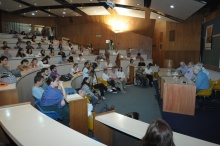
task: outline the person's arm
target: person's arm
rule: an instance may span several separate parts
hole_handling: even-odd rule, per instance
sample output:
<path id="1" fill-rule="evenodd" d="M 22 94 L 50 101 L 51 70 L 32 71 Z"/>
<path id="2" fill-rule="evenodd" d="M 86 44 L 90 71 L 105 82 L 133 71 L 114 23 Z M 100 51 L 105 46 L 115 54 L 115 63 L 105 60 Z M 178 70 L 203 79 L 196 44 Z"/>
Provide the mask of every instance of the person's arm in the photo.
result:
<path id="1" fill-rule="evenodd" d="M 65 104 L 64 98 L 65 100 L 67 96 L 66 97 L 66 92 L 62 82 L 60 81 L 59 80 L 59 85 L 61 88 L 63 95 L 63 99 L 61 101 L 61 106 L 64 106 Z"/>

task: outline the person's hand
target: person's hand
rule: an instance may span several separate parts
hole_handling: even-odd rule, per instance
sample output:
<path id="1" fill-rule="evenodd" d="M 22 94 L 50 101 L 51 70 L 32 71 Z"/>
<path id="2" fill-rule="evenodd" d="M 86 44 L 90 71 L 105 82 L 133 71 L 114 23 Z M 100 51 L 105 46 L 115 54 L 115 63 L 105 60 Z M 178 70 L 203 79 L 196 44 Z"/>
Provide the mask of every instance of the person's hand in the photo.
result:
<path id="1" fill-rule="evenodd" d="M 63 87 L 63 82 L 61 81 L 60 80 L 58 85 L 61 87 Z"/>
<path id="2" fill-rule="evenodd" d="M 61 101 L 61 106 L 64 106 L 65 104 L 65 102 L 63 98 Z"/>

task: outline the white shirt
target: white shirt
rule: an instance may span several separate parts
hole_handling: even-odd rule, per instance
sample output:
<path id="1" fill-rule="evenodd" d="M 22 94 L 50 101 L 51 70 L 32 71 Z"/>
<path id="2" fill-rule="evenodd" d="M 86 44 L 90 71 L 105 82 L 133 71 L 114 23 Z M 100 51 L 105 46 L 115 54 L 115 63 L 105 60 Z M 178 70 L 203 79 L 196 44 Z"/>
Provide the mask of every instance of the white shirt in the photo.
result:
<path id="1" fill-rule="evenodd" d="M 109 75 L 108 75 L 104 73 L 102 75 L 102 79 L 106 81 L 108 81 L 110 79 Z"/>
<path id="2" fill-rule="evenodd" d="M 118 70 L 117 75 L 117 77 L 120 78 L 124 79 L 125 77 L 125 76 L 124 72 L 119 72 Z"/>
<path id="3" fill-rule="evenodd" d="M 74 68 L 71 68 L 70 74 L 73 75 L 75 74 L 73 73 L 79 72 L 79 71 L 78 67 L 75 71 Z"/>
<path id="4" fill-rule="evenodd" d="M 149 75 L 152 75 L 152 69 L 151 68 L 147 69 L 149 68 L 145 68 L 145 73 Z"/>
<path id="5" fill-rule="evenodd" d="M 77 58 L 78 62 L 84 62 L 87 61 L 83 58 L 80 59 L 79 57 Z"/>
<path id="6" fill-rule="evenodd" d="M 43 64 L 42 60 L 41 62 L 40 60 L 37 64 L 37 66 L 42 67 L 40 68 L 45 67 L 50 67 L 50 65 L 48 64 Z"/>
<path id="7" fill-rule="evenodd" d="M 110 62 L 109 64 L 105 63 L 105 66 L 108 67 L 113 67 L 113 66 Z"/>
<path id="8" fill-rule="evenodd" d="M 113 55 L 118 55 L 118 52 L 113 52 Z"/>
<path id="9" fill-rule="evenodd" d="M 33 52 L 32 54 L 26 54 L 26 57 L 34 57 L 34 56 Z"/>

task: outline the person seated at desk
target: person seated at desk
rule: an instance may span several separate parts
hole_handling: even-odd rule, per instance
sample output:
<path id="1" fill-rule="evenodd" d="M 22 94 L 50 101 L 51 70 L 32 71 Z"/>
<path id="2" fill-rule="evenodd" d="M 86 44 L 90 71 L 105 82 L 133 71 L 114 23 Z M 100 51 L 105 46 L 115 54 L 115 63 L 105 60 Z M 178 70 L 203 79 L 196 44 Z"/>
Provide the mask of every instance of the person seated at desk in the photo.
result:
<path id="1" fill-rule="evenodd" d="M 76 54 L 76 50 L 75 52 L 74 48 L 71 48 L 70 53 L 69 51 L 69 55 L 75 55 Z"/>
<path id="2" fill-rule="evenodd" d="M 109 49 L 105 49 L 105 53 L 103 54 L 105 54 L 105 58 L 108 59 L 109 59 L 110 52 L 107 50 Z"/>
<path id="3" fill-rule="evenodd" d="M 71 50 L 73 49 L 72 45 L 73 44 L 69 43 L 68 49 Z"/>
<path id="4" fill-rule="evenodd" d="M 5 56 L 1 56 L 0 59 L 1 62 L 0 63 L 1 63 L 0 68 L 0 74 L 2 74 L 6 72 L 11 72 L 10 68 L 8 64 L 8 58 Z"/>
<path id="5" fill-rule="evenodd" d="M 139 61 L 138 66 L 146 66 L 146 65 L 143 58 L 140 58 L 140 63 Z"/>
<path id="6" fill-rule="evenodd" d="M 59 78 L 54 76 L 52 77 L 48 77 L 47 82 L 48 86 L 47 86 L 45 91 L 44 92 L 40 101 L 40 105 L 43 110 L 46 111 L 54 111 L 58 113 L 63 119 L 61 122 L 65 125 L 69 127 L 69 123 L 70 119 L 69 114 L 69 107 L 67 102 L 65 102 L 66 96 L 67 98 L 66 92 L 64 88 L 63 84 L 59 79 Z M 61 88 L 61 90 L 58 89 L 58 86 L 62 87 Z"/>
<path id="7" fill-rule="evenodd" d="M 187 72 L 188 68 L 185 64 L 185 62 L 180 62 L 180 66 L 177 70 L 183 75 Z"/>
<path id="8" fill-rule="evenodd" d="M 36 40 L 34 39 L 37 39 L 33 37 L 31 40 L 32 45 L 33 44 L 37 44 Z"/>
<path id="9" fill-rule="evenodd" d="M 175 146 L 174 142 L 173 141 L 173 134 L 172 130 L 168 124 L 163 120 L 154 120 L 149 126 L 147 130 L 145 135 L 140 142 L 140 146 Z"/>
<path id="10" fill-rule="evenodd" d="M 51 44 L 49 44 L 48 49 L 49 50 L 53 49 L 54 51 L 53 45 Z"/>
<path id="11" fill-rule="evenodd" d="M 84 59 L 82 54 L 79 54 L 79 57 L 77 58 L 78 62 L 85 62 L 87 60 Z"/>
<path id="12" fill-rule="evenodd" d="M 39 49 L 44 50 L 42 47 L 42 44 L 40 43 L 38 43 L 38 47 L 35 49 Z"/>
<path id="13" fill-rule="evenodd" d="M 126 93 L 126 90 L 125 92 L 124 87 L 122 81 L 118 78 L 116 68 L 115 66 L 112 70 L 112 73 L 111 71 L 110 76 L 114 81 L 116 85 L 117 87 L 118 85 L 118 89 L 119 87 L 122 93 Z"/>
<path id="14" fill-rule="evenodd" d="M 40 100 L 42 97 L 43 93 L 45 89 L 42 88 L 42 87 L 44 83 L 44 77 L 40 75 L 36 75 L 34 78 L 34 86 L 32 88 L 32 96 L 35 97 L 35 98 Z"/>
<path id="15" fill-rule="evenodd" d="M 56 65 L 51 65 L 50 68 L 51 71 L 50 76 L 53 77 L 59 77 L 60 76 L 57 72 L 57 70 Z"/>
<path id="16" fill-rule="evenodd" d="M 125 87 L 127 80 L 127 79 L 123 71 L 122 67 L 119 67 L 117 72 L 117 76 L 121 82 L 124 89 L 127 87 Z"/>
<path id="17" fill-rule="evenodd" d="M 69 63 L 67 60 L 65 55 L 62 55 L 61 59 L 58 61 L 58 64 L 65 64 Z"/>
<path id="18" fill-rule="evenodd" d="M 38 54 L 38 56 L 45 56 L 45 50 L 43 48 Z"/>
<path id="19" fill-rule="evenodd" d="M 31 41 L 27 41 L 26 44 L 27 44 L 26 49 L 34 49 L 31 45 Z"/>
<path id="20" fill-rule="evenodd" d="M 1 48 L 3 49 L 5 47 L 9 48 L 9 49 L 11 48 L 7 45 L 7 41 L 3 41 L 3 46 Z"/>
<path id="21" fill-rule="evenodd" d="M 143 57 L 142 58 L 141 53 L 138 53 L 136 57 L 136 60 L 140 60 L 144 58 Z"/>
<path id="22" fill-rule="evenodd" d="M 68 63 L 74 63 L 74 61 L 73 56 L 69 56 L 69 57 L 68 61 L 67 59 Z"/>
<path id="23" fill-rule="evenodd" d="M 54 49 L 50 49 L 50 56 L 55 56 L 55 52 Z"/>
<path id="24" fill-rule="evenodd" d="M 35 69 L 40 67 L 37 66 L 38 60 L 37 58 L 33 58 L 30 64 L 29 65 L 30 68 Z"/>
<path id="25" fill-rule="evenodd" d="M 90 61 L 89 63 L 88 61 L 84 63 L 84 67 L 82 71 L 83 71 L 83 80 L 85 77 L 89 77 L 89 75 L 93 69 L 94 68 L 90 67 Z"/>
<path id="26" fill-rule="evenodd" d="M 109 59 L 107 59 L 105 65 L 107 68 L 112 68 L 113 67 L 112 62 L 111 64 Z"/>
<path id="27" fill-rule="evenodd" d="M 4 48 L 3 46 L 3 51 L 4 51 L 1 55 L 1 56 L 5 56 L 9 59 L 7 60 L 11 60 L 12 56 L 9 52 L 9 49 L 6 45 Z"/>
<path id="28" fill-rule="evenodd" d="M 22 39 L 20 38 L 18 33 L 15 33 L 15 35 L 11 37 L 13 38 L 17 38 L 18 40 L 18 42 L 22 42 Z"/>
<path id="29" fill-rule="evenodd" d="M 202 66 L 197 64 L 196 64 L 193 69 L 193 71 L 196 75 L 195 83 L 196 87 L 196 92 L 199 92 L 200 90 L 209 89 L 210 87 L 208 76 L 202 71 Z"/>
<path id="30" fill-rule="evenodd" d="M 128 60 L 132 59 L 131 54 L 132 53 L 128 53 L 126 57 L 124 57 Z"/>
<path id="31" fill-rule="evenodd" d="M 17 57 L 21 57 L 22 58 L 26 57 L 25 52 L 24 54 L 24 49 L 22 48 L 20 48 L 17 53 L 16 56 Z"/>
<path id="32" fill-rule="evenodd" d="M 15 47 L 13 48 L 16 49 L 20 49 L 21 47 L 20 46 L 20 42 L 17 42 Z"/>
<path id="33" fill-rule="evenodd" d="M 193 71 L 194 62 L 193 64 L 193 62 L 189 62 L 188 65 L 188 69 L 184 75 L 187 79 L 192 80 L 196 77 Z"/>
<path id="34" fill-rule="evenodd" d="M 102 61 L 106 60 L 106 59 L 103 53 L 100 53 L 96 58 L 95 60 L 102 60 Z"/>
<path id="35" fill-rule="evenodd" d="M 115 49 L 113 53 L 113 55 L 118 55 L 118 53 L 119 53 L 117 49 Z"/>
<path id="36" fill-rule="evenodd" d="M 99 69 L 103 69 L 103 67 L 101 63 L 101 60 L 99 58 L 97 61 L 97 67 L 95 68 Z"/>
<path id="37" fill-rule="evenodd" d="M 26 51 L 26 57 L 34 57 L 34 56 L 33 52 L 31 48 L 28 48 Z"/>
<path id="38" fill-rule="evenodd" d="M 72 67 L 70 73 L 73 77 L 74 75 L 75 74 L 78 72 L 79 72 L 78 65 L 78 63 L 74 63 L 73 68 Z"/>
<path id="39" fill-rule="evenodd" d="M 48 56 L 45 57 L 40 61 L 37 63 L 37 66 L 42 67 L 40 68 L 45 67 L 49 67 L 50 66 L 49 61 L 50 57 Z"/>
<path id="40" fill-rule="evenodd" d="M 200 62 L 196 63 L 202 67 L 202 70 L 208 77 L 210 80 L 209 71 L 208 70 L 204 68 L 203 63 Z"/>
<path id="41" fill-rule="evenodd" d="M 65 55 L 65 52 L 63 52 L 63 48 L 62 47 L 58 53 L 58 55 L 62 55 L 61 56 Z"/>
<path id="42" fill-rule="evenodd" d="M 139 66 L 137 70 L 135 71 L 136 75 L 143 85 L 146 86 L 147 82 L 146 84 L 147 81 L 147 79 L 146 76 L 142 73 L 144 73 L 144 70 Z"/>
<path id="43" fill-rule="evenodd" d="M 106 68 L 103 70 L 102 79 L 108 83 L 108 84 L 112 86 L 112 87 L 113 92 L 111 93 L 118 93 L 116 92 L 117 90 L 116 89 L 114 80 L 113 80 L 108 72 L 108 69 Z"/>
<path id="44" fill-rule="evenodd" d="M 153 77 L 153 72 L 151 68 L 152 65 L 153 67 L 152 63 L 149 63 L 147 66 L 147 68 L 145 68 L 144 73 L 145 73 L 147 78 L 149 79 L 149 83 L 150 87 L 152 87 Z"/>
<path id="45" fill-rule="evenodd" d="M 20 66 L 19 64 L 16 70 L 23 71 L 29 70 L 30 69 L 28 65 L 29 61 L 27 59 L 23 59 L 21 62 Z"/>

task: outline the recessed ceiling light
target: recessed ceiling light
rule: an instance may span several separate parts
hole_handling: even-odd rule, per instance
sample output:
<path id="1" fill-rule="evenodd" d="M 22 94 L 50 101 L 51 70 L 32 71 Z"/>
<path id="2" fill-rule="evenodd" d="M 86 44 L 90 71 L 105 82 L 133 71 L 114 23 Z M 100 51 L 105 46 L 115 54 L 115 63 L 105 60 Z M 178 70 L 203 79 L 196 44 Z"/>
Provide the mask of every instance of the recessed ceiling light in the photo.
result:
<path id="1" fill-rule="evenodd" d="M 51 16 L 49 15 L 48 15 L 49 17 Z"/>
<path id="2" fill-rule="evenodd" d="M 72 2 L 72 0 L 69 1 Z"/>
<path id="3" fill-rule="evenodd" d="M 64 11 L 66 10 L 65 8 Z"/>
<path id="4" fill-rule="evenodd" d="M 19 7 L 22 7 L 20 4 Z"/>
<path id="5" fill-rule="evenodd" d="M 158 16 L 159 19 L 162 17 Z"/>
<path id="6" fill-rule="evenodd" d="M 138 3 L 137 5 L 139 5 Z"/>
<path id="7" fill-rule="evenodd" d="M 93 0 L 89 0 L 91 1 Z"/>
<path id="8" fill-rule="evenodd" d="M 26 15 L 26 13 L 23 14 Z"/>
<path id="9" fill-rule="evenodd" d="M 83 7 L 80 7 L 81 10 Z"/>
<path id="10" fill-rule="evenodd" d="M 64 15 L 63 16 L 64 18 Z"/>
<path id="11" fill-rule="evenodd" d="M 34 5 L 37 5 L 37 3 L 34 3 Z"/>
<path id="12" fill-rule="evenodd" d="M 0 3 L 1 5 L 1 1 Z"/>
<path id="13" fill-rule="evenodd" d="M 34 11 L 37 12 L 39 11 Z"/>
<path id="14" fill-rule="evenodd" d="M 94 9 L 94 14 L 96 12 Z"/>
<path id="15" fill-rule="evenodd" d="M 63 12 L 63 14 L 66 14 L 66 12 Z"/>
<path id="16" fill-rule="evenodd" d="M 35 15 L 35 13 L 32 13 L 32 15 Z"/>
<path id="17" fill-rule="evenodd" d="M 170 8 L 174 8 L 174 5 L 170 5 Z"/>
<path id="18" fill-rule="evenodd" d="M 50 9 L 47 10 L 50 11 Z"/>

